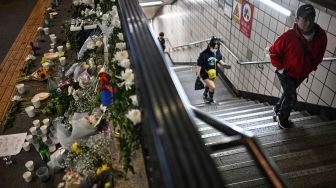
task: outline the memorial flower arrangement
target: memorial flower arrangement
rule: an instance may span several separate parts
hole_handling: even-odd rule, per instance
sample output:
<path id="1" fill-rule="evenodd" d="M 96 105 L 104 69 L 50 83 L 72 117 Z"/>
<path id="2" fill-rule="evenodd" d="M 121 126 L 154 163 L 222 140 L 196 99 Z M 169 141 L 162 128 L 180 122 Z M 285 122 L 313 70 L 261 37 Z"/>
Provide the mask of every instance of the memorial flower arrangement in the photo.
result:
<path id="1" fill-rule="evenodd" d="M 87 139 L 83 139 L 77 142 L 75 142 L 71 145 L 71 149 L 69 152 L 65 163 L 67 167 L 73 169 L 73 170 L 91 178 L 94 178 L 98 174 L 105 170 L 110 170 L 112 161 L 112 153 L 111 148 L 112 140 L 108 135 L 103 133 L 99 133 L 90 137 Z"/>
<path id="2" fill-rule="evenodd" d="M 103 31 L 104 36 L 101 35 L 93 36 L 91 41 L 85 44 L 86 51 L 82 55 L 79 61 L 75 62 L 69 69 L 69 75 L 74 75 L 73 82 L 66 89 L 67 99 L 70 104 L 65 113 L 70 117 L 75 113 L 88 113 L 89 120 L 95 108 L 100 108 L 103 116 L 91 118 L 92 122 L 98 122 L 99 117 L 106 125 L 110 125 L 111 129 L 105 127 L 98 130 L 112 131 L 118 146 L 118 151 L 111 151 L 112 139 L 103 133 L 84 138 L 71 144 L 71 149 L 67 155 L 66 166 L 79 173 L 92 178 L 103 173 L 105 171 L 113 171 L 111 159 L 112 152 L 119 152 L 120 161 L 125 173 L 129 171 L 134 172 L 132 164 L 132 156 L 140 145 L 139 139 L 141 128 L 141 112 L 135 91 L 135 77 L 127 49 L 127 44 L 125 40 L 117 10 L 116 2 L 108 0 L 103 0 L 100 3 L 102 13 L 100 21 L 105 22 L 102 26 L 102 30 L 112 28 L 110 36 L 106 37 L 106 32 Z M 103 47 L 108 47 L 109 62 L 106 62 L 102 52 L 97 53 L 97 49 Z M 83 1 L 74 1 L 73 6 L 81 6 Z M 79 17 L 85 17 L 85 11 L 82 6 L 79 11 L 84 11 L 84 15 L 79 15 Z"/>

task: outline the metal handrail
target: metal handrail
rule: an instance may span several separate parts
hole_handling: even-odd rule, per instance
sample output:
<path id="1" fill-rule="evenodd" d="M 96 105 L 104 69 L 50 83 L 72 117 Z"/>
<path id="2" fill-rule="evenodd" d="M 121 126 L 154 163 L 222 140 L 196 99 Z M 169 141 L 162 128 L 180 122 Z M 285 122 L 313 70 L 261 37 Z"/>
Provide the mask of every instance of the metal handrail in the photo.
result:
<path id="1" fill-rule="evenodd" d="M 244 145 L 248 150 L 253 157 L 255 158 L 257 163 L 268 180 L 273 186 L 279 188 L 288 187 L 286 182 L 280 174 L 279 170 L 273 161 L 268 158 L 266 154 L 260 146 L 257 140 L 253 137 L 253 133 L 249 132 L 250 131 L 245 131 L 241 128 L 231 123 L 224 120 L 220 120 L 214 117 L 212 117 L 204 112 L 198 109 L 191 105 L 190 107 L 198 118 L 209 124 L 211 126 L 228 136 L 233 137 L 232 140 L 240 141 L 240 145 Z"/>
<path id="2" fill-rule="evenodd" d="M 240 61 L 238 57 L 232 52 L 224 42 L 221 38 L 220 40 L 219 38 L 220 42 L 225 49 L 236 59 L 236 63 L 240 64 L 241 65 L 261 64 L 263 64 L 272 63 L 269 61 Z M 174 47 L 172 47 L 173 52 L 174 51 L 178 49 L 178 48 L 182 48 L 191 46 L 205 42 L 207 42 L 211 40 L 211 38 L 209 39 L 198 41 L 191 43 Z M 321 61 L 336 61 L 336 57 L 326 57 Z"/>

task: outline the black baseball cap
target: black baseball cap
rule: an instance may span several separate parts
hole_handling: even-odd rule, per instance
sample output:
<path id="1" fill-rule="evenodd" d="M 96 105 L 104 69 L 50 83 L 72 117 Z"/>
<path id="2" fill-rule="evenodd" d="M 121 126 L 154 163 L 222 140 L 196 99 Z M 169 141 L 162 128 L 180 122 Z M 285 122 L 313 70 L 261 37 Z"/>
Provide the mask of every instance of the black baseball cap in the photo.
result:
<path id="1" fill-rule="evenodd" d="M 212 37 L 209 43 L 209 46 L 213 48 L 216 46 L 214 45 L 218 45 L 219 47 L 220 43 L 220 40 L 218 38 L 214 37 Z"/>
<path id="2" fill-rule="evenodd" d="M 315 17 L 316 15 L 316 13 L 314 7 L 310 4 L 306 4 L 301 6 L 297 9 L 297 13 L 296 16 L 299 17 L 305 18 L 309 16 L 311 16 Z"/>

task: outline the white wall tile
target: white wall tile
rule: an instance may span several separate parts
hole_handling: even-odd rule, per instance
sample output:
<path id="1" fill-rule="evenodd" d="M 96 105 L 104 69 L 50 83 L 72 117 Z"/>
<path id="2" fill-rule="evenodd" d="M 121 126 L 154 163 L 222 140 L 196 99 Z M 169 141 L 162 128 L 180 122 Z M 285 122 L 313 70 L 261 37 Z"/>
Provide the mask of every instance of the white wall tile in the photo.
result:
<path id="1" fill-rule="evenodd" d="M 336 61 L 333 61 L 330 66 L 330 71 L 331 71 L 336 74 Z"/>
<path id="2" fill-rule="evenodd" d="M 257 23 L 256 26 L 256 33 L 257 33 L 261 34 L 262 32 L 262 24 L 259 22 L 255 22 Z"/>
<path id="3" fill-rule="evenodd" d="M 270 30 L 275 31 L 276 31 L 278 23 L 278 21 L 272 17 L 270 21 L 270 28 L 269 26 Z M 281 34 L 283 32 L 282 30 Z M 280 25 L 280 22 L 279 23 Z"/>
<path id="4" fill-rule="evenodd" d="M 267 38 L 267 41 L 271 43 L 273 43 L 275 40 L 275 33 L 273 31 L 269 31 Z"/>
<path id="5" fill-rule="evenodd" d="M 319 105 L 324 106 L 328 106 L 327 102 L 326 104 L 322 99 L 319 99 L 318 104 Z"/>
<path id="6" fill-rule="evenodd" d="M 323 83 L 324 83 L 327 75 L 328 70 L 322 66 L 320 65 L 315 72 L 315 77 L 321 81 Z"/>
<path id="7" fill-rule="evenodd" d="M 316 104 L 317 104 L 317 103 L 319 99 L 319 97 L 312 92 L 310 92 L 308 96 L 307 102 L 309 103 Z"/>
<path id="8" fill-rule="evenodd" d="M 328 72 L 327 78 L 325 83 L 328 87 L 334 91 L 336 91 L 336 75 L 334 73 L 330 72 Z"/>
<path id="9" fill-rule="evenodd" d="M 266 90 L 270 92 L 271 94 L 273 86 L 272 82 L 268 80 L 266 84 Z"/>
<path id="10" fill-rule="evenodd" d="M 329 24 L 328 32 L 330 33 L 334 33 L 335 35 L 336 31 L 336 18 L 334 15 L 333 17 L 332 15 L 331 20 Z"/>
<path id="11" fill-rule="evenodd" d="M 316 79 L 314 79 L 312 83 L 311 89 L 316 95 L 320 95 L 323 87 L 323 84 L 319 81 Z"/>
<path id="12" fill-rule="evenodd" d="M 285 31 L 285 25 L 279 22 L 276 27 L 276 32 L 279 36 L 280 35 Z M 272 30 L 272 27 L 271 28 Z"/>
<path id="13" fill-rule="evenodd" d="M 308 95 L 309 91 L 309 87 L 308 89 L 305 85 L 301 84 L 298 91 L 298 95 L 299 95 L 305 100 L 307 100 Z"/>
<path id="14" fill-rule="evenodd" d="M 333 97 L 334 99 L 335 92 L 334 92 L 327 87 L 324 87 L 322 91 L 321 98 L 321 99 L 329 105 L 333 104 L 332 103 Z"/>
<path id="15" fill-rule="evenodd" d="M 331 107 L 336 108 L 336 98 L 334 98 L 333 102 L 331 106 Z"/>
<path id="16" fill-rule="evenodd" d="M 271 18 L 270 17 L 268 14 L 265 14 L 263 20 L 263 24 L 267 27 L 269 27 Z"/>
<path id="17" fill-rule="evenodd" d="M 335 51 L 336 45 L 336 37 L 334 35 L 327 33 L 328 42 L 327 45 L 327 50 L 332 53 L 336 52 Z"/>
<path id="18" fill-rule="evenodd" d="M 275 87 L 273 87 L 272 92 L 272 96 L 278 97 L 279 95 L 279 90 Z"/>
<path id="19" fill-rule="evenodd" d="M 329 29 L 328 28 L 328 27 L 331 17 L 330 15 L 324 12 L 320 11 L 319 15 L 318 16 L 317 23 L 325 30 Z"/>
<path id="20" fill-rule="evenodd" d="M 262 35 L 261 33 L 262 37 L 266 38 L 268 35 L 268 33 L 269 29 L 267 27 L 263 26 L 262 31 Z"/>

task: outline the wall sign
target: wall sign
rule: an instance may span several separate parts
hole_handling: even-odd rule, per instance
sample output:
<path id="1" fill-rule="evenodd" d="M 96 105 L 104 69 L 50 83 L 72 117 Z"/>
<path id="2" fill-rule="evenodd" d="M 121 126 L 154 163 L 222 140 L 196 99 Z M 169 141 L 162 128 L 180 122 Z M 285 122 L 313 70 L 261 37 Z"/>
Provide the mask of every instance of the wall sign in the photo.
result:
<path id="1" fill-rule="evenodd" d="M 240 24 L 241 14 L 242 4 L 242 0 L 235 0 L 233 1 L 232 14 L 232 20 L 238 24 Z"/>
<path id="2" fill-rule="evenodd" d="M 246 1 L 245 0 L 242 4 L 241 14 L 240 21 L 240 30 L 243 34 L 249 38 L 250 38 L 251 33 L 252 23 L 253 17 L 254 5 L 253 5 Z"/>

